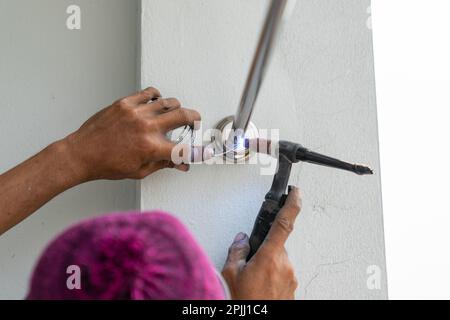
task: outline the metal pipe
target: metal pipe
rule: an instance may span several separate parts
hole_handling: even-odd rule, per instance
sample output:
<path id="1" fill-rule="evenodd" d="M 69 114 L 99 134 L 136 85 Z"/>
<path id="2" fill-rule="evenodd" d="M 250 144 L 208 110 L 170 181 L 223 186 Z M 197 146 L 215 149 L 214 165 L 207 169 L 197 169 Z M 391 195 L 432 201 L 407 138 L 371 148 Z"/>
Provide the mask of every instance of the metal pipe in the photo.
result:
<path id="1" fill-rule="evenodd" d="M 236 136 L 244 136 L 250 121 L 253 111 L 265 73 L 267 69 L 272 51 L 281 22 L 283 18 L 283 13 L 289 0 L 272 0 L 263 28 L 257 48 L 242 96 L 239 107 L 234 119 L 233 127 Z"/>

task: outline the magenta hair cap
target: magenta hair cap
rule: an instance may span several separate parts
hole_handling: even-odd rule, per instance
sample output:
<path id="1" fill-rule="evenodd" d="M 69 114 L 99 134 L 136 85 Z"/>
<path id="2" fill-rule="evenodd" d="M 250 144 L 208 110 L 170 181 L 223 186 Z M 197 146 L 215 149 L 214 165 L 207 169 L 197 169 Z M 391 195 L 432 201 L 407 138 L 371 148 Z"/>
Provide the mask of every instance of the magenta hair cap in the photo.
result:
<path id="1" fill-rule="evenodd" d="M 175 217 L 163 212 L 130 212 L 107 215 L 82 222 L 72 227 L 52 241 L 40 258 L 33 273 L 27 299 L 36 300 L 184 300 L 216 300 L 225 298 L 224 289 L 211 262 L 190 233 Z"/>

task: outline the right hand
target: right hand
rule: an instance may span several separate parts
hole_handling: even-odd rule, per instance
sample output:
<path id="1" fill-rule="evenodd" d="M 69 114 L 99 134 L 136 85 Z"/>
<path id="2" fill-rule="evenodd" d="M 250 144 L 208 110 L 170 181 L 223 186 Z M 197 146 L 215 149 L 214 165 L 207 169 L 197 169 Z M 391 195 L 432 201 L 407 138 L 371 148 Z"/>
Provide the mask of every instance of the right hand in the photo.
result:
<path id="1" fill-rule="evenodd" d="M 273 224 L 265 241 L 257 252 L 247 264 L 246 259 L 250 251 L 249 239 L 247 235 L 242 233 L 238 234 L 230 248 L 227 261 L 223 269 L 222 273 L 231 291 L 232 299 L 237 300 L 289 300 L 294 299 L 298 284 L 293 267 L 288 258 L 287 252 L 284 245 L 293 229 L 295 221 L 301 209 L 301 202 L 298 188 L 293 188 L 288 197 L 285 205 L 281 210 Z"/>

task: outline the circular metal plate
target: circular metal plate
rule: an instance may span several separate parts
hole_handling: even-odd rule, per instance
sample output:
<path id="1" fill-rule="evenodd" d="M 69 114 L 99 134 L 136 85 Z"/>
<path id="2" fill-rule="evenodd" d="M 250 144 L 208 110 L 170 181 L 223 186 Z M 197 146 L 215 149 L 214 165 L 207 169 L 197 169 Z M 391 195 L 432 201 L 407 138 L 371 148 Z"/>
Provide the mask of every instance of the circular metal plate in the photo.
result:
<path id="1" fill-rule="evenodd" d="M 245 160 L 250 159 L 251 153 L 246 142 L 247 138 L 248 140 L 255 139 L 259 137 L 258 128 L 250 121 L 248 128 L 243 137 L 234 133 L 232 133 L 232 129 L 234 120 L 234 116 L 229 116 L 218 123 L 216 127 L 221 133 L 220 135 L 213 137 L 213 142 L 218 150 L 221 150 L 221 153 L 217 153 L 216 156 L 223 156 L 227 158 L 236 162 Z"/>

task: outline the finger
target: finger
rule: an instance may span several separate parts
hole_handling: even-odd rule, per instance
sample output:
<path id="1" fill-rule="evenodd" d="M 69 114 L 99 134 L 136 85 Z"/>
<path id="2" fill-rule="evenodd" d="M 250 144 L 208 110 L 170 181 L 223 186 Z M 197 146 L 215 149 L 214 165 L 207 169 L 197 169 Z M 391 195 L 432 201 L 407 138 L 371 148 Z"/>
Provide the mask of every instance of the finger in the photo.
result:
<path id="1" fill-rule="evenodd" d="M 179 153 L 178 149 L 176 149 L 178 145 L 170 141 L 164 137 L 163 137 L 160 142 L 160 146 L 156 147 L 156 152 L 153 153 L 151 159 L 150 157 L 149 161 L 158 161 L 162 160 L 171 161 L 173 164 L 173 166 L 182 164 L 183 162 L 179 162 L 173 161 L 179 159 L 177 158 L 183 155 Z"/>
<path id="2" fill-rule="evenodd" d="M 180 108 L 181 104 L 177 99 L 173 98 L 163 99 L 160 98 L 149 104 L 144 104 L 139 106 L 139 110 L 143 112 L 143 113 L 154 114 L 160 114 L 169 112 Z"/>
<path id="3" fill-rule="evenodd" d="M 253 152 L 267 154 L 271 154 L 272 150 L 272 141 L 266 139 L 259 138 L 255 139 L 247 139 L 246 142 L 246 148 Z"/>
<path id="4" fill-rule="evenodd" d="M 179 165 L 175 165 L 173 162 L 165 160 L 161 160 L 163 161 L 153 162 L 143 166 L 142 167 L 137 174 L 136 178 L 141 179 L 143 179 L 150 175 L 160 170 L 165 169 L 175 169 L 184 172 L 188 172 L 190 169 L 190 165 L 186 164 Z"/>
<path id="5" fill-rule="evenodd" d="M 184 172 L 188 172 L 190 170 L 190 166 L 191 165 L 187 164 L 176 165 L 171 161 L 164 160 L 169 164 L 165 167 L 169 169 L 175 169 Z"/>
<path id="6" fill-rule="evenodd" d="M 195 123 L 201 121 L 201 116 L 197 111 L 189 109 L 184 108 L 180 108 L 173 111 L 168 112 L 163 114 L 158 117 L 158 122 L 162 130 L 166 132 L 185 126 L 189 126 L 194 127 Z"/>
<path id="7" fill-rule="evenodd" d="M 190 149 L 190 153 L 188 158 L 190 158 L 190 163 L 201 163 L 211 159 L 214 157 L 215 153 L 214 149 L 210 146 L 191 146 Z"/>
<path id="8" fill-rule="evenodd" d="M 170 169 L 175 169 L 179 171 L 186 172 L 188 172 L 190 170 L 190 166 L 191 165 L 187 164 L 176 165 L 171 161 L 164 160 L 164 162 L 168 162 L 168 165 L 164 167 Z"/>
<path id="9" fill-rule="evenodd" d="M 274 245 L 280 248 L 284 246 L 289 236 L 293 230 L 295 221 L 301 209 L 300 193 L 298 188 L 292 187 L 284 206 L 280 211 L 272 225 L 272 226 L 266 239 L 265 243 L 269 244 Z"/>
<path id="10" fill-rule="evenodd" d="M 161 93 L 156 88 L 150 87 L 149 87 L 134 94 L 125 98 L 128 101 L 132 104 L 137 105 L 148 103 L 151 100 L 161 97 Z"/>
<path id="11" fill-rule="evenodd" d="M 188 164 L 183 164 L 179 165 L 175 165 L 174 167 L 175 169 L 180 171 L 183 172 L 188 172 L 190 169 L 190 165 Z"/>
<path id="12" fill-rule="evenodd" d="M 192 160 L 197 156 L 198 152 L 197 148 L 193 148 L 188 145 L 182 144 L 177 144 L 170 141 L 165 138 L 164 137 L 156 155 L 156 159 L 152 160 L 168 160 L 172 162 L 176 166 L 180 166 L 184 164 L 189 164 L 193 162 Z"/>
<path id="13" fill-rule="evenodd" d="M 139 179 L 143 179 L 152 174 L 160 170 L 170 167 L 170 162 L 168 161 L 159 161 L 157 162 L 153 162 L 143 166 L 141 168 L 137 174 L 136 178 Z"/>
<path id="14" fill-rule="evenodd" d="M 225 264 L 224 269 L 227 269 L 231 271 L 239 271 L 239 269 L 246 265 L 246 260 L 248 255 L 250 251 L 249 237 L 244 233 L 239 233 L 235 238 L 232 244 L 229 249 L 227 259 Z"/>
<path id="15" fill-rule="evenodd" d="M 171 161 L 178 165 L 180 164 L 201 163 L 211 159 L 214 157 L 214 149 L 210 145 L 206 146 L 191 146 L 184 144 L 179 144 L 172 147 L 171 156 Z"/>

